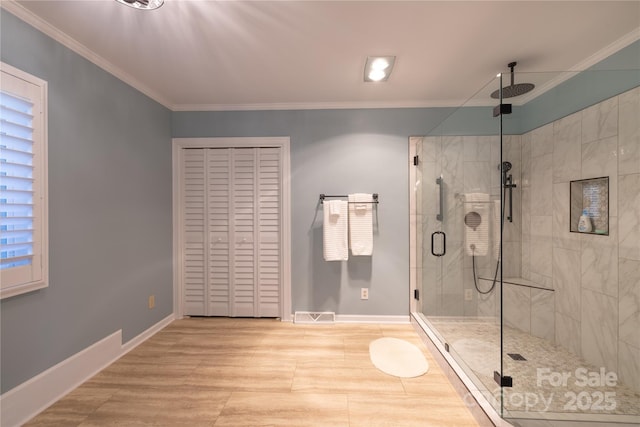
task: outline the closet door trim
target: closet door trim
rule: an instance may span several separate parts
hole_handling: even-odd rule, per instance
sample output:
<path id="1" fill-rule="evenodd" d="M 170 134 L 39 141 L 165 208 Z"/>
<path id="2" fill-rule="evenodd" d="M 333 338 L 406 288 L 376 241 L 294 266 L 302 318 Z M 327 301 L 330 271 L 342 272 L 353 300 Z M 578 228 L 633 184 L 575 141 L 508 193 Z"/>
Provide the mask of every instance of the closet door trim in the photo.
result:
<path id="1" fill-rule="evenodd" d="M 185 148 L 264 148 L 271 147 L 280 148 L 281 164 L 282 168 L 281 181 L 282 200 L 281 205 L 281 225 L 280 232 L 282 256 L 281 263 L 282 280 L 280 293 L 281 299 L 280 309 L 281 313 L 280 318 L 284 321 L 292 321 L 291 302 L 291 231 L 290 178 L 290 137 L 251 137 L 249 138 L 173 138 L 172 143 L 172 184 L 173 204 L 172 208 L 173 220 L 173 268 L 174 316 L 178 319 L 183 317 L 183 259 L 183 237 L 181 232 L 183 195 L 181 191 L 181 176 L 182 154 Z"/>

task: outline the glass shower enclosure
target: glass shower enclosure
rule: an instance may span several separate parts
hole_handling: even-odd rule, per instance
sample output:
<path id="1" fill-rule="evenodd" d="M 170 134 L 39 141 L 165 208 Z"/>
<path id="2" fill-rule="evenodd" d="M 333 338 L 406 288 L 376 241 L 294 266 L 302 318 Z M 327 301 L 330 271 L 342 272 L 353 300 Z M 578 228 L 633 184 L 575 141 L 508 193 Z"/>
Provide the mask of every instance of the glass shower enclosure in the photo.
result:
<path id="1" fill-rule="evenodd" d="M 531 92 L 506 98 L 515 75 L 503 74 L 492 80 L 459 108 L 451 109 L 449 116 L 427 135 L 410 138 L 410 180 L 412 240 L 412 289 L 415 307 L 414 317 L 471 384 L 472 393 L 488 402 L 498 416 L 525 426 L 532 420 L 566 420 L 612 423 L 640 423 L 640 260 L 640 70 L 620 69 L 576 72 L 516 73 L 515 80 L 536 86 Z M 582 216 L 591 227 L 577 229 Z"/>

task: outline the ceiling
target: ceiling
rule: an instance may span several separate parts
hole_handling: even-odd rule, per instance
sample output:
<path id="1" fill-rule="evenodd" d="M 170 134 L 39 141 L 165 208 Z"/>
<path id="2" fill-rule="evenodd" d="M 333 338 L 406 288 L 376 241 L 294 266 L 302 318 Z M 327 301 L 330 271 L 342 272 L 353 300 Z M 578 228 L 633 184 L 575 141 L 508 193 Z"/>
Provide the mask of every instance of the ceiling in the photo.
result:
<path id="1" fill-rule="evenodd" d="M 491 81 L 491 90 L 497 89 L 496 73 L 508 72 L 507 63 L 518 60 L 517 80 L 540 79 L 545 71 L 582 70 L 640 37 L 640 1 L 250 1 L 166 0 L 164 6 L 154 11 L 135 10 L 110 0 L 40 1 L 3 1 L 2 6 L 173 110 L 420 107 L 460 105 Z M 365 60 L 368 55 L 395 55 L 397 59 L 391 76 L 386 83 L 365 83 L 363 77 Z"/>

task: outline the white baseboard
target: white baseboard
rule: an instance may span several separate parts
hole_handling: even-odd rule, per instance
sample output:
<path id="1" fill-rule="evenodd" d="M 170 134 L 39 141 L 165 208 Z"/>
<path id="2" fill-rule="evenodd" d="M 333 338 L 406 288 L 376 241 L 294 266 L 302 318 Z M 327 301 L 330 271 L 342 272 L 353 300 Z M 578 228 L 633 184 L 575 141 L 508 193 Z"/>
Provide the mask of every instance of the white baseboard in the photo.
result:
<path id="1" fill-rule="evenodd" d="M 14 388 L 6 392 L 0 396 L 0 405 L 2 409 L 0 425 L 9 427 L 21 425 L 33 417 L 118 358 L 121 351 L 121 329 L 79 352 Z"/>
<path id="2" fill-rule="evenodd" d="M 171 314 L 135 337 L 126 343 L 122 345 L 122 351 L 121 356 L 127 353 L 154 335 L 175 320 L 175 316 Z"/>
<path id="3" fill-rule="evenodd" d="M 173 321 L 174 316 L 171 314 L 123 345 L 122 340 L 122 330 L 117 331 L 23 383 L 6 392 L 0 396 L 0 425 L 7 427 L 20 426 L 38 414 L 74 389 L 144 341 Z"/>
<path id="4" fill-rule="evenodd" d="M 342 315 L 336 314 L 335 319 L 336 323 L 370 323 L 393 324 L 410 324 L 410 315 Z"/>

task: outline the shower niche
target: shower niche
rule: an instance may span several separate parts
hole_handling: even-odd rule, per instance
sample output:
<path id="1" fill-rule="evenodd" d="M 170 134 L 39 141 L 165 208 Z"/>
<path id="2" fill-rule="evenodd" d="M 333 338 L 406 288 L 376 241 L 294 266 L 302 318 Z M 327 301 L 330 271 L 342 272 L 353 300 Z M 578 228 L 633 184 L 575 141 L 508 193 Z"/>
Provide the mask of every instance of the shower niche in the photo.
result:
<path id="1" fill-rule="evenodd" d="M 609 177 L 599 177 L 597 178 L 583 179 L 570 182 L 570 231 L 573 232 L 586 234 L 609 235 Z"/>

